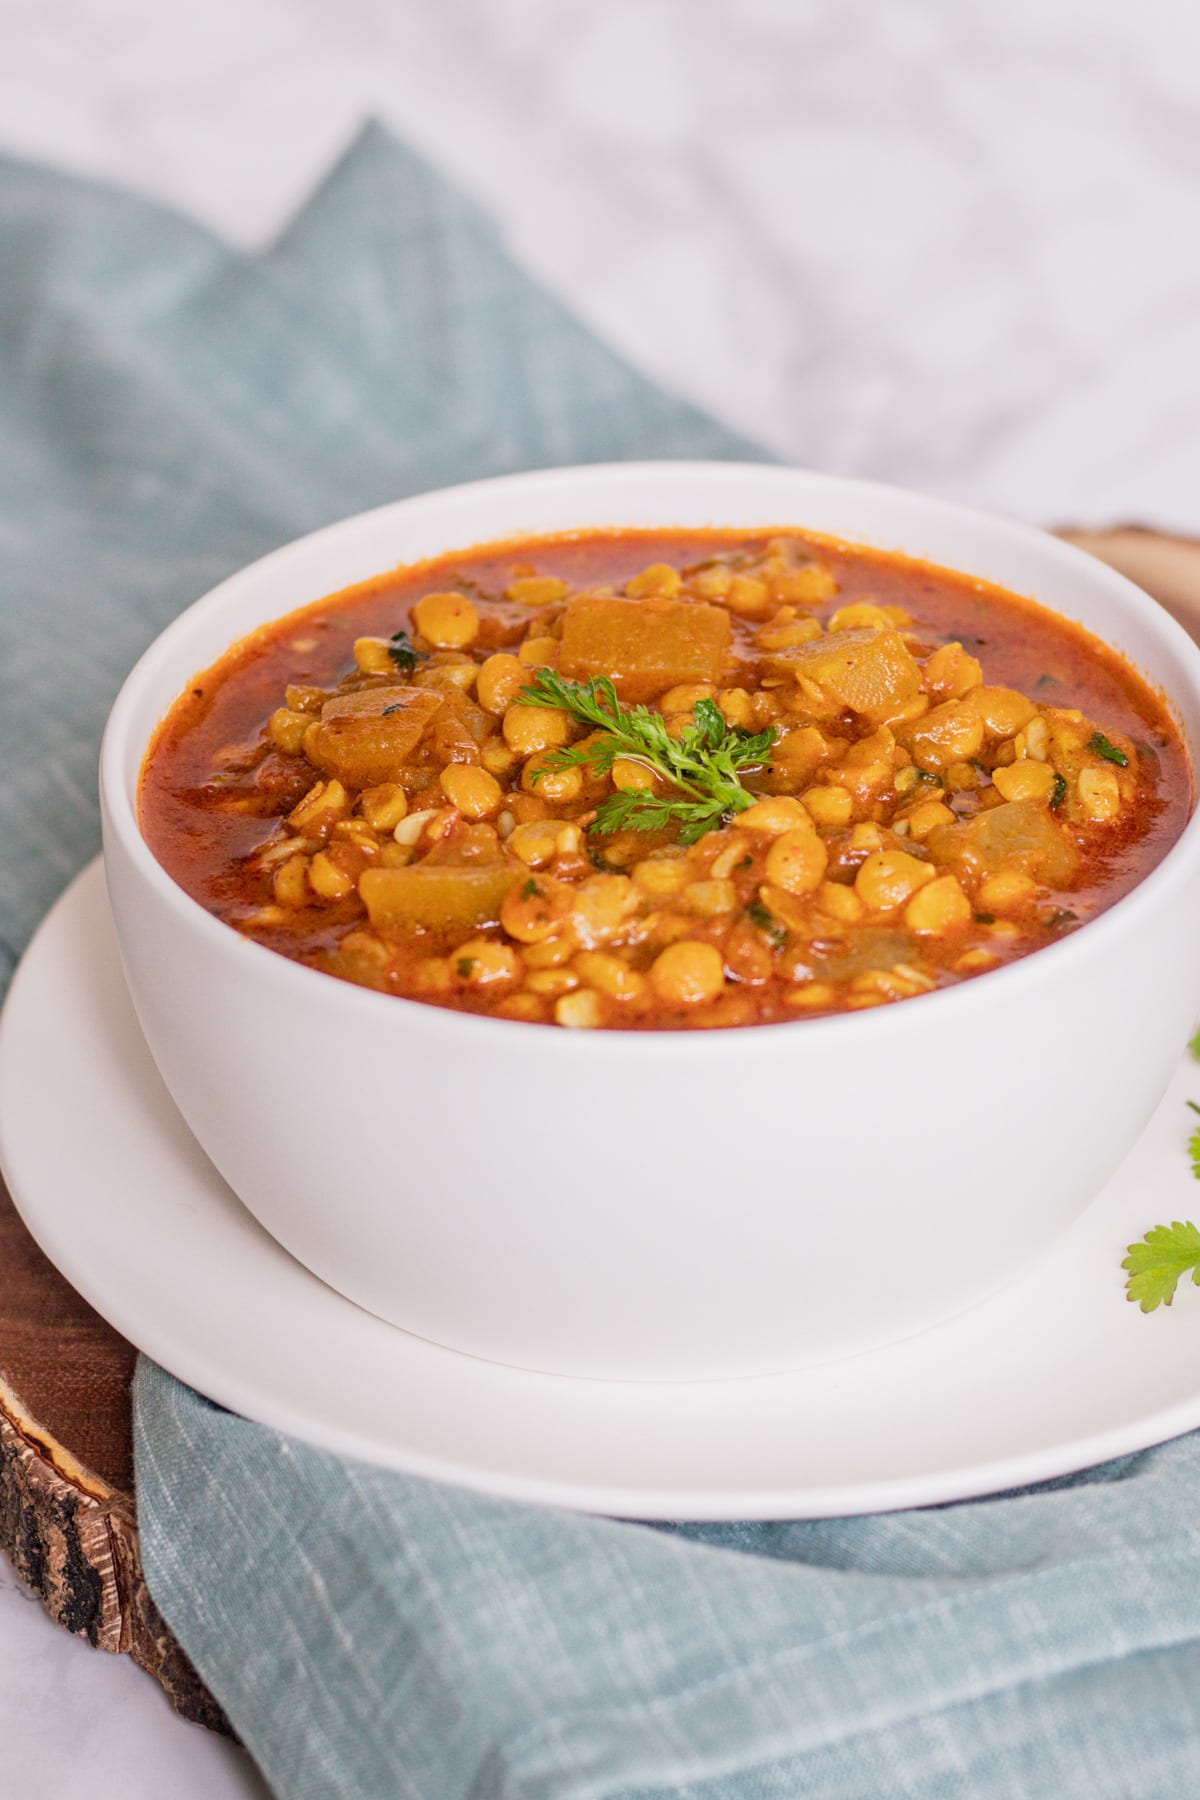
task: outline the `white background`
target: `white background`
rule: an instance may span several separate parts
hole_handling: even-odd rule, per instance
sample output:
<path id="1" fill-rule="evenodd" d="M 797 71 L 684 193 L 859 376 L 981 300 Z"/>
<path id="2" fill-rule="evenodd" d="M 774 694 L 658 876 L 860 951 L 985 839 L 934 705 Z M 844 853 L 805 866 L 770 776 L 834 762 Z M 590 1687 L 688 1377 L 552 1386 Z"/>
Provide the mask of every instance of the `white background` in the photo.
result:
<path id="1" fill-rule="evenodd" d="M 79 0 L 0 0 L 0 149 L 106 178 L 179 206 L 251 252 L 277 232 L 371 113 L 394 125 L 496 214 L 515 254 L 640 366 L 796 461 L 899 481 L 1049 523 L 1105 524 L 1134 519 L 1200 533 L 1200 8 L 1184 0 L 730 0 Z M 7 1787 L 25 1800 L 86 1790 L 97 1800 L 216 1800 L 257 1790 L 235 1752 L 173 1719 L 155 1687 L 125 1659 L 103 1658 L 54 1630 L 0 1565 L 0 1717 Z"/>

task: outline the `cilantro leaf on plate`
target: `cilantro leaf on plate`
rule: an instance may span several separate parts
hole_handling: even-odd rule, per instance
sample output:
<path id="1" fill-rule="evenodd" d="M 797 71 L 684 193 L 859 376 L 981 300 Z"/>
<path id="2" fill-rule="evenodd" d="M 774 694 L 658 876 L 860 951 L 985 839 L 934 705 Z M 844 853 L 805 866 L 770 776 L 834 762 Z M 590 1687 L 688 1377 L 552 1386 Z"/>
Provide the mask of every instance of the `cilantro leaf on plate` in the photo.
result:
<path id="1" fill-rule="evenodd" d="M 1176 1221 L 1169 1225 L 1157 1225 L 1147 1232 L 1142 1240 L 1127 1247 L 1128 1253 L 1121 1266 L 1129 1273 L 1126 1285 L 1127 1298 L 1148 1313 L 1163 1305 L 1171 1305 L 1179 1279 L 1190 1272 L 1194 1284 L 1200 1286 L 1200 1231 L 1192 1221 Z"/>

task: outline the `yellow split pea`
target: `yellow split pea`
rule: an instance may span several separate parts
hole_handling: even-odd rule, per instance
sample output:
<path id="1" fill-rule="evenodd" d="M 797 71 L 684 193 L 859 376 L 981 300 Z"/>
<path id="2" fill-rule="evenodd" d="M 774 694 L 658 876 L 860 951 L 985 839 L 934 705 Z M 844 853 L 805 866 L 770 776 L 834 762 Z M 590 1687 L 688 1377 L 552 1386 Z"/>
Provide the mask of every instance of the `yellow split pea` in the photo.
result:
<path id="1" fill-rule="evenodd" d="M 714 999 L 722 990 L 725 984 L 723 961 L 719 951 L 712 944 L 683 940 L 669 945 L 658 955 L 650 969 L 650 983 L 659 997 L 674 1004 L 694 1005 Z"/>
<path id="2" fill-rule="evenodd" d="M 439 592 L 425 595 L 413 606 L 412 617 L 418 633 L 431 644 L 440 649 L 463 649 L 474 641 L 479 631 L 479 617 L 476 607 L 467 596 L 454 592 Z"/>

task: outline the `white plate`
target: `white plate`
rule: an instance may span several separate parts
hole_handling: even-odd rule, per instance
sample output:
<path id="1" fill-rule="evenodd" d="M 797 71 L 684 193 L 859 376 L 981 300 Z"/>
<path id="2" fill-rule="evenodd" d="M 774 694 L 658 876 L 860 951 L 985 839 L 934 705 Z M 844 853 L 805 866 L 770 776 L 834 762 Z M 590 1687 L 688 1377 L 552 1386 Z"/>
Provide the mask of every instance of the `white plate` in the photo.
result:
<path id="1" fill-rule="evenodd" d="M 1158 1219 L 1185 1216 L 1197 1203 L 1184 1148 L 1190 1121 L 1183 1099 L 1200 1096 L 1200 1067 L 1185 1063 L 1142 1140 L 1088 1212 L 1024 1280 L 951 1323 L 884 1351 L 788 1376 L 693 1384 L 601 1383 L 530 1374 L 451 1353 L 380 1322 L 330 1290 L 282 1251 L 240 1205 L 190 1137 L 151 1064 L 124 987 L 99 863 L 83 873 L 50 913 L 20 967 L 0 1027 L 0 1158 L 20 1212 L 47 1254 L 111 1324 L 168 1369 L 227 1407 L 325 1448 L 402 1470 L 521 1499 L 642 1518 L 792 1518 L 866 1512 L 947 1501 L 1061 1474 L 1200 1426 L 1200 1294 L 1186 1288 L 1174 1309 L 1147 1317 L 1125 1302 L 1119 1265 L 1125 1244 Z M 866 1247 L 855 1244 L 852 1200 L 846 1200 L 846 1259 L 828 1278 L 847 1282 Z M 1122 1054 L 1118 1022 L 1097 1056 Z"/>

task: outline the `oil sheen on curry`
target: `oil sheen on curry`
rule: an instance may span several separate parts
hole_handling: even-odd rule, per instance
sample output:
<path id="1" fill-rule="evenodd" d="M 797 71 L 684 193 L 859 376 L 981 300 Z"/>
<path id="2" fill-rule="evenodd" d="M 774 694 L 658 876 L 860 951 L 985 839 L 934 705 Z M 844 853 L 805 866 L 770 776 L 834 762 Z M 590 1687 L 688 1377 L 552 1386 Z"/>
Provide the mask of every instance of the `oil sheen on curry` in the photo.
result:
<path id="1" fill-rule="evenodd" d="M 1064 938 L 1127 892 L 1165 855 L 1191 811 L 1191 774 L 1165 703 L 1114 652 L 1033 602 L 923 563 L 805 535 L 618 531 L 498 544 L 389 573 L 289 616 L 237 645 L 175 704 L 149 752 L 140 787 L 141 825 L 155 856 L 189 894 L 237 932 L 308 966 L 385 993 L 478 1014 L 577 1028 L 709 1028 L 780 1022 L 886 1005 L 972 978 Z"/>

